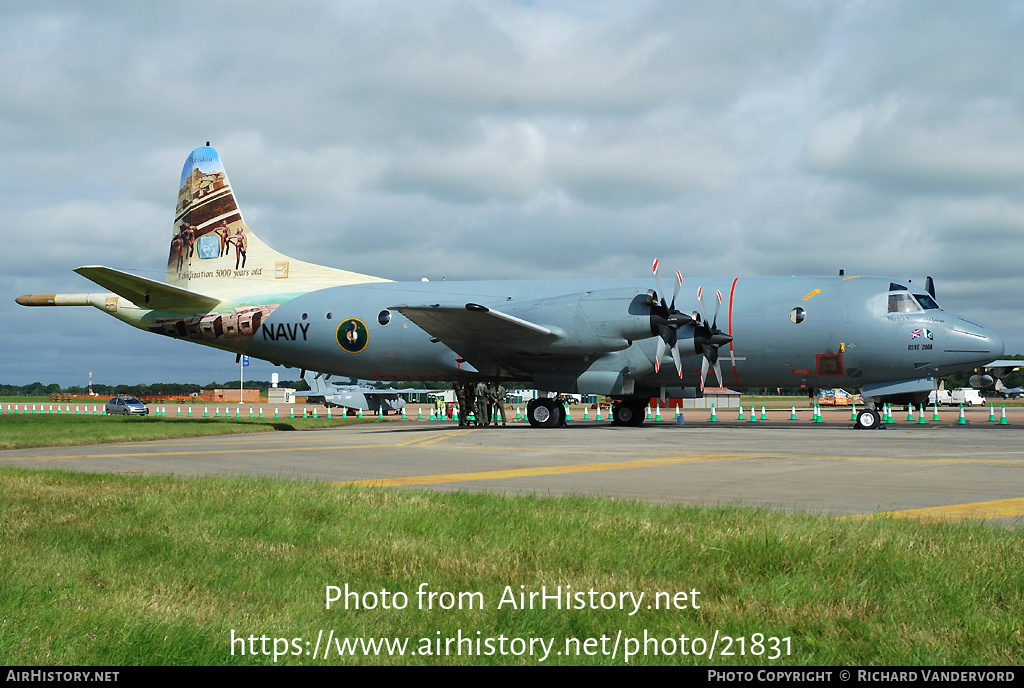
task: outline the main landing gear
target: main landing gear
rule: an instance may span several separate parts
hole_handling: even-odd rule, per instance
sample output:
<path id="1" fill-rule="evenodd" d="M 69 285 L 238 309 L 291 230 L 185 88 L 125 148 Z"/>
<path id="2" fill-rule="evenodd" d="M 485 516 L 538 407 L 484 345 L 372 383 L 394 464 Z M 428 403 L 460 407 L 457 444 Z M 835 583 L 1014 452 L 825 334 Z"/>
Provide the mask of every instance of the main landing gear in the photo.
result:
<path id="1" fill-rule="evenodd" d="M 645 416 L 646 400 L 621 400 L 614 403 L 612 409 L 612 417 L 613 425 L 633 427 L 638 427 L 643 423 Z"/>
<path id="2" fill-rule="evenodd" d="M 566 419 L 566 408 L 554 398 L 543 397 L 530 401 L 527 406 L 526 417 L 531 426 L 537 428 L 550 428 L 564 426 Z M 612 424 L 618 426 L 639 427 L 645 419 L 645 411 L 648 399 L 629 399 L 616 401 L 611 408 Z"/>
<path id="3" fill-rule="evenodd" d="M 544 397 L 534 399 L 527 404 L 527 419 L 531 426 L 537 428 L 546 428 L 559 427 L 565 424 L 566 416 L 565 407 L 553 398 Z"/>

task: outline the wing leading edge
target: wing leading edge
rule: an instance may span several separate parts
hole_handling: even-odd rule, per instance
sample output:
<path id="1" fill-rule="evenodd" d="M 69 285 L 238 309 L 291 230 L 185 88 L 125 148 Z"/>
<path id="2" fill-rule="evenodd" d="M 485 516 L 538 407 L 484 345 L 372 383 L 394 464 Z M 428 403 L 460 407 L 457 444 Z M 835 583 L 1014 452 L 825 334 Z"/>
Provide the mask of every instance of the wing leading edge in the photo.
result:
<path id="1" fill-rule="evenodd" d="M 520 370 L 515 361 L 525 355 L 536 354 L 548 349 L 565 335 L 560 328 L 543 326 L 478 304 L 461 304 L 399 305 L 390 308 L 401 313 L 419 327 L 454 351 L 485 375 L 498 375 L 501 370 L 516 372 Z"/>

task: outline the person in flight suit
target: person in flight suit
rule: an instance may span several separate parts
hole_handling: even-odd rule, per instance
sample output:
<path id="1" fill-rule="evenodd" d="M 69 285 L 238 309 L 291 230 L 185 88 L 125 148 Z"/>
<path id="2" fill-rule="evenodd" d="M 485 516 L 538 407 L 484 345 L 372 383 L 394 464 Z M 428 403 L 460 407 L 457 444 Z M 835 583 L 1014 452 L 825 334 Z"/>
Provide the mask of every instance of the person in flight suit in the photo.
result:
<path id="1" fill-rule="evenodd" d="M 499 417 L 501 426 L 506 426 L 506 420 L 504 407 L 506 390 L 499 382 L 496 387 L 493 382 L 490 386 L 492 394 L 492 417 L 494 425 L 499 425 Z"/>
<path id="2" fill-rule="evenodd" d="M 476 406 L 476 420 L 478 426 L 484 426 L 488 425 L 490 421 L 489 408 L 490 405 L 487 386 L 483 381 L 477 383 L 475 388 Z"/>

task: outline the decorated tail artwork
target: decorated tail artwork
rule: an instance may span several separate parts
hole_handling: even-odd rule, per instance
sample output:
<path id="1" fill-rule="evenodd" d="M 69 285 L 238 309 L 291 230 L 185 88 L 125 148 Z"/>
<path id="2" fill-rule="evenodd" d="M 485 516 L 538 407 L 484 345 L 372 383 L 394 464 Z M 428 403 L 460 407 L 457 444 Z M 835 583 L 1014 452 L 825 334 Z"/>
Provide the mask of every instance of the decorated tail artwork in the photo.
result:
<path id="1" fill-rule="evenodd" d="M 280 304 L 307 292 L 330 286 L 388 281 L 382 279 L 295 260 L 273 250 L 252 233 L 242 217 L 217 151 L 209 145 L 195 149 L 188 157 L 182 171 L 169 249 L 165 284 L 102 266 L 87 266 L 76 269 L 79 274 L 116 293 L 35 295 L 18 299 L 24 305 L 90 305 L 101 308 L 125 322 L 154 333 L 191 340 L 241 353 L 269 316 Z"/>
<path id="2" fill-rule="evenodd" d="M 217 151 L 208 145 L 193 151 L 186 160 L 181 176 L 168 259 L 166 283 L 186 289 L 200 291 L 224 298 L 251 296 L 257 292 L 284 296 L 339 285 L 386 281 L 381 279 L 294 260 L 270 248 L 251 232 L 243 219 Z"/>

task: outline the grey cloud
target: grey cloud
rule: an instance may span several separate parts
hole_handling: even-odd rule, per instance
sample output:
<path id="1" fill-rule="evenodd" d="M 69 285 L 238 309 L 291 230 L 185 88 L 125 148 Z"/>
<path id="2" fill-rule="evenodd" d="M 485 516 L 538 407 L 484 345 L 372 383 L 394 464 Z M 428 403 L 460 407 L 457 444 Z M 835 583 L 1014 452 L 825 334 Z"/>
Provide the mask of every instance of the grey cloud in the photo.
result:
<path id="1" fill-rule="evenodd" d="M 439 0 L 430 2 L 294 3 L 283 13 L 279 3 L 12 3 L 0 28 L 0 125 L 0 224 L 8 254 L 0 258 L 1 314 L 12 326 L 0 334 L 2 380 L 78 382 L 89 361 L 107 360 L 106 339 L 122 336 L 146 352 L 120 363 L 123 375 L 156 381 L 172 375 L 207 383 L 221 366 L 233 370 L 233 356 L 138 333 L 91 309 L 51 310 L 17 308 L 12 298 L 22 292 L 89 291 L 89 283 L 69 270 L 96 262 L 161 278 L 180 168 L 189 150 L 209 140 L 219 149 L 249 225 L 275 248 L 298 258 L 398 279 L 624 277 L 647 280 L 653 256 L 690 276 L 854 272 L 937 278 L 942 306 L 998 323 L 1012 353 L 1024 345 L 1014 278 L 1022 226 L 1019 190 L 1024 177 L 1024 88 L 1019 3 L 866 2 L 857 4 L 618 2 L 480 3 Z M 64 345 L 68 326 L 75 330 L 75 348 Z"/>

